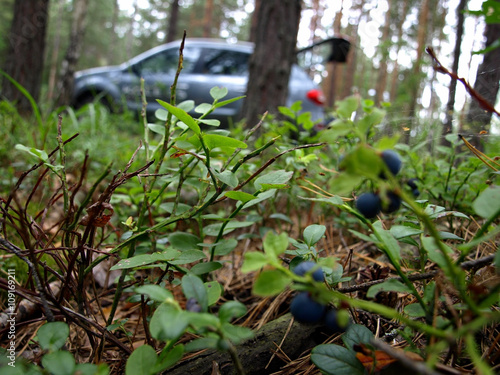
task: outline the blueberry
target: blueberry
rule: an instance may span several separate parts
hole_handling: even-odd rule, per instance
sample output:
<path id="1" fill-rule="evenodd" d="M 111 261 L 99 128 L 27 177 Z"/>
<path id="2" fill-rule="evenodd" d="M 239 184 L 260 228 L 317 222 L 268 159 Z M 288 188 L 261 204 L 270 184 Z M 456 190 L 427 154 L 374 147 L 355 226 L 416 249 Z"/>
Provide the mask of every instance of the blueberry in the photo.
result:
<path id="1" fill-rule="evenodd" d="M 293 270 L 293 271 L 296 275 L 303 276 L 314 268 L 317 268 L 312 272 L 312 276 L 315 281 L 324 281 L 324 275 L 322 270 L 320 266 L 319 266 L 315 263 L 311 261 L 306 261 L 297 265 Z"/>
<path id="2" fill-rule="evenodd" d="M 192 297 L 188 299 L 186 303 L 186 309 L 187 311 L 196 312 L 201 312 L 202 309 L 198 302 L 195 298 Z"/>
<path id="3" fill-rule="evenodd" d="M 414 197 L 418 197 L 420 194 L 420 190 L 419 192 L 418 188 L 416 188 L 412 190 L 412 193 Z"/>
<path id="4" fill-rule="evenodd" d="M 418 189 L 417 185 L 416 184 L 417 179 L 415 178 L 411 178 L 411 179 L 407 181 L 407 185 L 413 190 Z"/>
<path id="5" fill-rule="evenodd" d="M 342 314 L 346 311 L 341 309 L 338 313 L 336 309 L 332 309 L 327 311 L 324 318 L 324 322 L 327 329 L 334 333 L 339 333 L 344 332 L 349 324 L 349 319 L 348 314 Z"/>
<path id="6" fill-rule="evenodd" d="M 314 323 L 318 322 L 322 319 L 324 315 L 326 310 L 325 306 L 313 300 L 308 292 L 301 292 L 294 297 L 291 303 L 290 308 L 292 314 L 296 320 L 302 323 Z"/>
<path id="7" fill-rule="evenodd" d="M 398 153 L 392 150 L 384 150 L 381 154 L 381 156 L 383 160 L 392 174 L 395 175 L 399 172 L 402 166 L 402 161 Z"/>
<path id="8" fill-rule="evenodd" d="M 396 211 L 400 208 L 401 202 L 402 200 L 400 196 L 393 192 L 388 192 L 387 195 L 388 201 L 389 199 L 389 203 L 386 207 L 382 206 L 382 211 L 385 213 L 391 213 Z"/>
<path id="9" fill-rule="evenodd" d="M 377 216 L 381 209 L 381 202 L 380 198 L 377 194 L 371 193 L 362 193 L 356 201 L 356 207 L 360 213 L 364 216 L 369 219 L 373 218 Z"/>

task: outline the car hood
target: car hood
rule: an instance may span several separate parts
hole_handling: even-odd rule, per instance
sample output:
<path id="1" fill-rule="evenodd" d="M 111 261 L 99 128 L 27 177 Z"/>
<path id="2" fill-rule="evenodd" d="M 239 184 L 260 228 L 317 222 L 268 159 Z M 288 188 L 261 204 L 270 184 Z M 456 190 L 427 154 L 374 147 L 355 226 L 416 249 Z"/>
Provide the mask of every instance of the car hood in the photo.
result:
<path id="1" fill-rule="evenodd" d="M 75 74 L 75 78 L 90 76 L 102 75 L 111 76 L 114 74 L 121 72 L 124 68 L 123 64 L 118 66 L 109 66 L 92 68 L 79 71 L 78 70 Z"/>

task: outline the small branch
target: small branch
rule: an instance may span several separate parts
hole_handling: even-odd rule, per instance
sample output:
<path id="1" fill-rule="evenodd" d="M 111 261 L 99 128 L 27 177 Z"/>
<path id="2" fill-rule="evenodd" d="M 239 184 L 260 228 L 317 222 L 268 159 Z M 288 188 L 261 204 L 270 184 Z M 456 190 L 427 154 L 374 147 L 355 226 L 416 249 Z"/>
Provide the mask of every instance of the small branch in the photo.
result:
<path id="1" fill-rule="evenodd" d="M 337 289 L 338 292 L 345 293 L 349 293 L 357 291 L 367 291 L 371 286 L 379 284 L 391 280 L 403 281 L 401 277 L 391 277 L 389 278 L 381 279 L 347 287 Z M 478 269 L 486 266 L 490 264 L 494 259 L 495 255 L 490 255 L 485 257 L 474 260 L 461 263 L 460 267 L 465 270 Z M 408 275 L 408 280 L 412 281 L 416 281 L 430 279 L 436 276 L 438 271 L 432 271 L 425 273 Z"/>
<path id="2" fill-rule="evenodd" d="M 496 110 L 492 104 L 491 104 L 475 90 L 471 87 L 469 83 L 463 78 L 459 77 L 455 72 L 451 72 L 441 64 L 436 55 L 434 51 L 431 47 L 427 47 L 426 52 L 430 55 L 433 60 L 435 64 L 434 68 L 437 72 L 442 73 L 448 75 L 452 79 L 460 81 L 465 87 L 467 91 L 473 98 L 479 102 L 480 107 L 490 112 L 494 113 L 498 116 L 500 116 L 500 113 Z"/>

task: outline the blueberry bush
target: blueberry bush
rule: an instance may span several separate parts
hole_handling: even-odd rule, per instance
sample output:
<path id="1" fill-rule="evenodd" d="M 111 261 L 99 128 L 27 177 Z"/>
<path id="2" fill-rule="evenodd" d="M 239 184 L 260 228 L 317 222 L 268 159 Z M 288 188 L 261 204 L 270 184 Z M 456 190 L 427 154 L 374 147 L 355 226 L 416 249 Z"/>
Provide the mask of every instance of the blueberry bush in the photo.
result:
<path id="1" fill-rule="evenodd" d="M 284 118 L 269 116 L 254 128 L 219 129 L 219 123 L 209 117 L 213 110 L 240 98 L 226 99 L 227 90 L 217 87 L 211 89 L 212 103 L 175 102 L 175 82 L 170 102 L 161 101 L 155 124 L 142 117 L 140 142 L 130 143 L 140 137 L 123 124 L 134 119 L 101 113 L 97 104 L 58 117 L 51 114 L 41 126 L 46 139 L 35 142 L 13 130 L 1 152 L 8 163 L 2 166 L 0 240 L 2 270 L 15 269 L 16 367 L 9 366 L 8 353 L 0 353 L 1 374 L 122 374 L 195 373 L 190 366 L 212 353 L 203 369 L 212 374 L 213 363 L 223 363 L 235 373 L 264 373 L 272 363 L 276 373 L 375 374 L 404 369 L 413 373 L 460 370 L 493 375 L 499 367 L 499 266 L 498 243 L 500 207 L 497 160 L 486 152 L 474 156 L 458 136 L 447 136 L 452 145 L 430 153 L 423 144 L 400 144 L 398 136 L 382 136 L 386 109 L 375 107 L 373 101 L 350 97 L 337 103 L 332 123 L 317 133 L 309 117 L 300 115 L 300 102 L 279 111 Z M 260 363 L 252 350 L 264 347 L 267 327 L 285 316 L 286 328 Z M 292 347 L 313 336 L 320 336 L 321 342 L 292 358 L 281 348 L 293 333 Z M 6 332 L 9 291 L 5 273 L 1 276 L 2 302 L 1 328 Z M 109 133 L 109 143 L 92 142 L 102 128 Z M 84 132 L 87 139 L 67 132 L 66 127 Z M 115 131 L 110 130 L 107 121 L 116 121 Z M 193 108 L 199 118 L 187 114 Z"/>

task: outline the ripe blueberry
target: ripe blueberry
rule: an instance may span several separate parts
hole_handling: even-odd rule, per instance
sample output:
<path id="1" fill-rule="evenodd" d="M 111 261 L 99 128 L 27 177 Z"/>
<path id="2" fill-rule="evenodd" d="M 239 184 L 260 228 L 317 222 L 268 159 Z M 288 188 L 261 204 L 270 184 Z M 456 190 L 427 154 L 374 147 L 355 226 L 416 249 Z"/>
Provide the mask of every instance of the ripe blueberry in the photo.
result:
<path id="1" fill-rule="evenodd" d="M 412 190 L 412 193 L 414 197 L 418 197 L 420 194 L 420 190 L 419 192 L 418 188 L 416 188 Z"/>
<path id="2" fill-rule="evenodd" d="M 313 300 L 308 292 L 301 292 L 294 297 L 291 303 L 290 308 L 292 314 L 296 320 L 302 323 L 314 323 L 318 322 L 322 319 L 324 315 L 326 310 L 325 306 Z"/>
<path id="3" fill-rule="evenodd" d="M 395 176 L 400 170 L 402 166 L 402 161 L 398 153 L 392 150 L 384 150 L 381 154 L 381 156 L 383 160 L 392 174 Z"/>
<path id="4" fill-rule="evenodd" d="M 399 209 L 402 200 L 400 196 L 393 192 L 388 192 L 387 195 L 389 202 L 387 206 L 382 206 L 382 211 L 385 213 L 391 213 L 396 211 Z"/>
<path id="5" fill-rule="evenodd" d="M 345 331 L 349 324 L 349 318 L 348 314 L 346 310 L 341 310 L 337 311 L 336 309 L 331 309 L 326 312 L 324 319 L 325 326 L 333 333 L 340 333 Z"/>
<path id="6" fill-rule="evenodd" d="M 369 219 L 373 218 L 377 216 L 381 209 L 381 202 L 380 198 L 377 194 L 371 193 L 362 193 L 356 201 L 356 207 L 360 213 L 364 216 Z"/>
<path id="7" fill-rule="evenodd" d="M 407 185 L 413 190 L 418 189 L 418 188 L 416 184 L 417 179 L 416 178 L 412 178 L 407 181 Z"/>
<path id="8" fill-rule="evenodd" d="M 293 270 L 293 271 L 296 275 L 303 276 L 314 268 L 317 268 L 312 272 L 312 276 L 315 281 L 324 281 L 324 275 L 322 270 L 320 266 L 319 266 L 315 263 L 311 261 L 306 261 L 297 265 Z"/>

